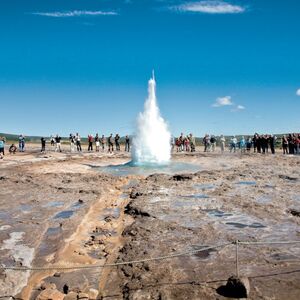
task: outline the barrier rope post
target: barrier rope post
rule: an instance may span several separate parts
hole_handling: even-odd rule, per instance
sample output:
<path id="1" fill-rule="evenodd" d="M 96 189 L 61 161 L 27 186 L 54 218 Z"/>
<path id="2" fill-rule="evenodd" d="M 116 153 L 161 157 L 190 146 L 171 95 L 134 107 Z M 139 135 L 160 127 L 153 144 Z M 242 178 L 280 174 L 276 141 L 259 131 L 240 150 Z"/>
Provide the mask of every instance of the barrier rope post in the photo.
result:
<path id="1" fill-rule="evenodd" d="M 238 247 L 239 241 L 237 240 L 235 241 L 236 249 L 236 275 L 238 279 L 239 277 L 239 262 L 238 251 Z"/>

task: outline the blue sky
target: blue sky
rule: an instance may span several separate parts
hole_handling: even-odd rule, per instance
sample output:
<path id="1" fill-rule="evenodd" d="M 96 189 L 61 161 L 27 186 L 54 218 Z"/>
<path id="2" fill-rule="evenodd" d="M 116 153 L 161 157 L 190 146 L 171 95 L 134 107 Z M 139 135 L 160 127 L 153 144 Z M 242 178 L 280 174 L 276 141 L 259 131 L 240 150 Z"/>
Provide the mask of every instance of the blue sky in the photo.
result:
<path id="1" fill-rule="evenodd" d="M 155 68 L 157 83 L 157 95 L 162 114 L 168 122 L 171 130 L 175 134 L 191 132 L 199 136 L 207 132 L 217 134 L 246 134 L 256 132 L 299 132 L 300 84 L 300 1 L 294 0 L 167 1 L 161 0 L 2 0 L 0 6 L 0 85 L 1 115 L 0 132 L 46 135 L 58 133 L 62 135 L 77 131 L 84 135 L 97 132 L 106 134 L 118 132 L 122 134 L 133 133 L 137 113 L 143 109 L 143 103 L 147 95 L 147 81 Z"/>

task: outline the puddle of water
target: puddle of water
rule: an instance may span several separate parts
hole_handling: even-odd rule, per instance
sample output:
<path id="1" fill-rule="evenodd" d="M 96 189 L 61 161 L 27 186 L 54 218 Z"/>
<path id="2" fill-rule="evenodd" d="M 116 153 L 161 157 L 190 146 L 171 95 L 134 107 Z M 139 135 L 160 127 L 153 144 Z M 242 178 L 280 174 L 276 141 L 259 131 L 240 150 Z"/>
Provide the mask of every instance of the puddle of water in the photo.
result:
<path id="1" fill-rule="evenodd" d="M 27 213 L 31 211 L 32 210 L 32 206 L 27 204 L 21 204 L 20 206 L 20 210 L 23 212 Z"/>
<path id="2" fill-rule="evenodd" d="M 47 207 L 60 207 L 64 206 L 64 202 L 60 201 L 52 201 L 48 203 L 44 206 Z"/>
<path id="3" fill-rule="evenodd" d="M 106 173 L 117 176 L 138 175 L 144 175 L 146 176 L 157 173 L 169 174 L 182 173 L 198 172 L 201 168 L 199 165 L 191 164 L 190 163 L 176 162 L 173 161 L 166 165 L 148 164 L 150 165 L 135 165 L 131 162 L 121 165 L 112 165 L 104 167 L 100 167 L 98 168 L 100 172 Z"/>
<path id="4" fill-rule="evenodd" d="M 214 189 L 217 187 L 213 184 L 196 184 L 193 186 L 197 189 L 206 190 Z"/>
<path id="5" fill-rule="evenodd" d="M 47 236 L 55 235 L 61 233 L 62 231 L 61 227 L 52 227 L 48 228 L 45 234 Z"/>
<path id="6" fill-rule="evenodd" d="M 116 219 L 118 219 L 120 216 L 120 208 L 106 208 L 108 209 L 104 209 L 103 213 L 104 214 L 100 216 L 100 220 L 104 220 L 105 218 L 110 217 Z"/>
<path id="7" fill-rule="evenodd" d="M 235 184 L 242 185 L 255 185 L 256 183 L 256 181 L 240 181 Z"/>
<path id="8" fill-rule="evenodd" d="M 216 209 L 204 209 L 204 211 L 206 211 L 210 216 L 217 217 L 229 217 L 233 215 L 230 213 L 226 213 L 223 211 Z"/>
<path id="9" fill-rule="evenodd" d="M 254 223 L 247 225 L 249 224 L 245 224 L 236 222 L 227 222 L 224 224 L 231 226 L 241 229 L 248 227 L 251 228 L 256 228 L 256 229 L 260 228 L 264 228 L 267 226 L 265 226 L 260 223 Z"/>
<path id="10" fill-rule="evenodd" d="M 266 184 L 265 187 L 267 188 L 271 188 L 271 189 L 275 188 L 275 185 L 270 184 Z"/>
<path id="11" fill-rule="evenodd" d="M 38 249 L 37 250 L 37 258 L 42 258 L 40 257 L 46 256 L 56 251 L 60 242 L 61 238 L 62 231 L 61 227 L 51 227 L 49 228 L 48 228 Z"/>
<path id="12" fill-rule="evenodd" d="M 85 203 L 81 202 L 78 201 L 71 206 L 71 207 L 75 209 L 77 209 L 85 205 L 83 204 Z"/>
<path id="13" fill-rule="evenodd" d="M 9 213 L 5 212 L 1 211 L 3 212 L 0 211 L 0 220 L 6 223 L 10 220 L 11 220 L 11 217 Z"/>
<path id="14" fill-rule="evenodd" d="M 181 197 L 187 198 L 202 199 L 208 199 L 209 197 L 208 195 L 204 194 L 194 194 L 190 195 L 186 195 Z"/>
<path id="15" fill-rule="evenodd" d="M 62 211 L 55 215 L 54 218 L 55 219 L 60 219 L 58 218 L 65 219 L 69 218 L 73 215 L 74 211 L 70 210 L 65 210 L 67 211 Z"/>

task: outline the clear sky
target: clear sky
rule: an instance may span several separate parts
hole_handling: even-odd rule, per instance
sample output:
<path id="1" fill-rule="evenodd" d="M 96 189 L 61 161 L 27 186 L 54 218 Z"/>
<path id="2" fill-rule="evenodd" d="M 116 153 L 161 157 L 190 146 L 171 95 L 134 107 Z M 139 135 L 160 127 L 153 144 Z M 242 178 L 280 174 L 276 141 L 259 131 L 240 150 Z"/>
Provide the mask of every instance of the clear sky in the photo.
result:
<path id="1" fill-rule="evenodd" d="M 0 0 L 0 132 L 34 135 L 67 134 L 78 131 L 84 136 L 91 132 L 133 134 L 136 114 L 143 109 L 143 103 L 147 95 L 147 81 L 155 68 L 157 83 L 157 95 L 162 114 L 169 124 L 171 131 L 175 134 L 192 132 L 198 136 L 208 133 L 217 134 L 246 134 L 256 132 L 300 132 L 300 0 L 237 0 L 213 1 L 119 0 Z"/>

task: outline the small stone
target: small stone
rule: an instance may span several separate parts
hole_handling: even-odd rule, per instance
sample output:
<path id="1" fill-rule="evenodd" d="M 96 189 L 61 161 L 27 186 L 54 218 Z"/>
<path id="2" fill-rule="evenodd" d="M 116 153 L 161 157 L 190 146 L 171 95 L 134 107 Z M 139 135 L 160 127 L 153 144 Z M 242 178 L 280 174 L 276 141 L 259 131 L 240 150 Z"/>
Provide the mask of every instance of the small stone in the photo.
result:
<path id="1" fill-rule="evenodd" d="M 89 299 L 94 300 L 96 300 L 99 294 L 98 290 L 94 289 L 89 289 L 88 293 Z"/>
<path id="2" fill-rule="evenodd" d="M 85 202 L 81 199 L 78 200 L 78 202 L 81 204 Z"/>
<path id="3" fill-rule="evenodd" d="M 79 295 L 75 292 L 72 291 L 70 292 L 66 295 L 65 294 L 64 300 L 77 300 L 78 298 L 77 296 Z"/>
<path id="4" fill-rule="evenodd" d="M 86 293 L 79 293 L 78 295 L 78 299 L 89 299 L 89 295 Z"/>
<path id="5" fill-rule="evenodd" d="M 57 272 L 52 276 L 56 277 L 60 277 L 61 275 L 61 274 Z"/>
<path id="6" fill-rule="evenodd" d="M 37 296 L 36 300 L 63 300 L 65 296 L 64 294 L 55 289 L 45 289 Z"/>

